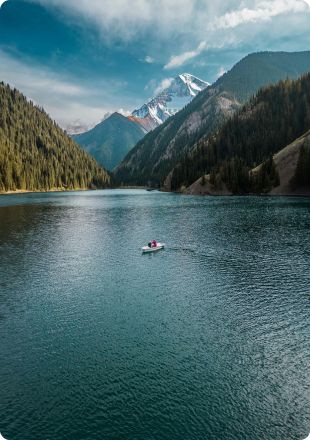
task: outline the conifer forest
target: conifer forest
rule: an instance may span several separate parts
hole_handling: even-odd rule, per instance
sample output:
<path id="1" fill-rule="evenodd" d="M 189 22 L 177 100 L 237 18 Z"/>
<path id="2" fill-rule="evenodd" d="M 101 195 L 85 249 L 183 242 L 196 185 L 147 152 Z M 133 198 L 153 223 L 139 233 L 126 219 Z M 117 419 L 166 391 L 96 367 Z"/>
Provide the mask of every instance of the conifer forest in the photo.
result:
<path id="1" fill-rule="evenodd" d="M 15 190 L 39 190 L 43 191 L 55 189 L 72 189 L 105 188 L 113 186 L 113 177 L 87 153 L 82 150 L 56 123 L 52 121 L 43 109 L 36 106 L 15 89 L 1 83 L 0 88 L 0 192 Z"/>
<path id="2" fill-rule="evenodd" d="M 261 87 L 256 96 L 252 96 L 249 102 L 236 111 L 234 115 L 225 122 L 215 136 L 210 136 L 206 142 L 201 140 L 197 142 L 197 147 L 192 155 L 186 155 L 174 168 L 171 183 L 172 190 L 176 190 L 183 186 L 187 187 L 205 174 L 210 174 L 211 183 L 217 183 L 217 179 L 223 179 L 227 184 L 228 188 L 235 193 L 239 192 L 243 193 L 267 191 L 271 182 L 274 178 L 278 184 L 278 174 L 272 160 L 272 155 L 284 148 L 305 133 L 310 129 L 310 72 L 297 80 L 291 81 L 288 77 L 285 81 L 281 80 L 278 84 Z M 302 167 L 304 176 L 310 174 L 308 166 L 307 151 L 302 153 Z M 260 173 L 248 173 L 254 168 L 263 163 Z"/>

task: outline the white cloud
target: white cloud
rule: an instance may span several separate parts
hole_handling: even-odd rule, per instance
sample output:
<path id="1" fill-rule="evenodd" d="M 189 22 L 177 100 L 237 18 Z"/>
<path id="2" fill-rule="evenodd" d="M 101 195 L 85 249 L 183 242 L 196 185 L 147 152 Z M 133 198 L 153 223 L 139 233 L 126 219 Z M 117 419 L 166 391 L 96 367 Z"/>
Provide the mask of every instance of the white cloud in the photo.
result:
<path id="1" fill-rule="evenodd" d="M 102 122 L 107 119 L 114 113 L 116 112 L 122 114 L 123 116 L 128 117 L 132 112 L 121 108 L 114 111 L 110 111 L 106 112 L 101 120 L 101 122 Z"/>
<path id="2" fill-rule="evenodd" d="M 144 88 L 144 90 L 147 90 L 152 92 L 152 94 L 156 96 L 157 95 L 170 86 L 174 78 L 166 78 L 162 79 L 158 84 L 157 81 L 157 80 L 153 78 L 153 79 L 150 80 Z M 153 98 L 149 98 L 150 101 Z"/>
<path id="3" fill-rule="evenodd" d="M 66 129 L 67 133 L 72 134 L 79 134 L 88 131 L 88 126 L 79 119 L 76 120 L 68 125 Z"/>
<path id="4" fill-rule="evenodd" d="M 128 110 L 123 110 L 125 109 L 121 108 L 117 110 L 116 109 L 117 113 L 119 113 L 126 117 L 130 116 L 130 115 L 132 112 Z"/>
<path id="5" fill-rule="evenodd" d="M 70 134 L 79 134 L 87 131 L 92 129 L 93 128 L 98 124 L 104 121 L 109 118 L 112 114 L 116 112 L 121 114 L 126 117 L 127 117 L 133 112 L 120 108 L 115 111 L 111 111 L 111 110 L 105 112 L 103 117 L 99 122 L 97 118 L 96 117 L 97 122 L 93 122 L 88 125 L 84 122 L 82 122 L 80 118 L 71 123 L 67 125 L 66 131 Z M 102 110 L 97 108 L 95 113 L 92 112 L 92 114 L 97 114 L 99 109 L 100 112 Z M 71 114 L 73 114 L 72 109 L 70 113 Z M 84 109 L 82 106 L 81 110 Z"/>
<path id="6" fill-rule="evenodd" d="M 217 73 L 217 76 L 218 78 L 222 76 L 226 73 L 226 71 L 222 66 Z"/>
<path id="7" fill-rule="evenodd" d="M 233 28 L 241 24 L 248 23 L 254 23 L 260 21 L 266 22 L 271 20 L 271 18 L 284 13 L 293 13 L 304 12 L 309 9 L 304 1 L 296 0 L 277 0 L 275 1 L 265 1 L 257 2 L 255 8 L 251 9 L 246 7 L 232 12 L 227 13 L 215 20 L 215 22 L 211 25 L 211 29 L 229 28 Z"/>
<path id="8" fill-rule="evenodd" d="M 155 59 L 149 56 L 146 56 L 145 61 L 148 63 L 154 63 L 155 61 Z"/>
<path id="9" fill-rule="evenodd" d="M 190 59 L 195 57 L 208 48 L 206 41 L 202 41 L 199 45 L 196 50 L 183 53 L 183 54 L 175 56 L 172 56 L 169 61 L 164 67 L 166 70 L 178 67 L 182 65 L 187 61 Z"/>
<path id="10" fill-rule="evenodd" d="M 151 64 L 155 63 L 156 62 L 155 59 L 149 56 L 146 56 L 146 57 L 142 59 L 141 57 L 139 60 L 139 61 L 144 62 Z"/>
<path id="11" fill-rule="evenodd" d="M 109 112 L 106 112 L 101 120 L 101 122 L 102 122 L 110 117 L 113 113 L 112 111 L 107 111 Z"/>
<path id="12" fill-rule="evenodd" d="M 156 88 L 155 87 L 154 94 L 155 96 L 162 92 L 165 89 L 169 87 L 174 79 L 175 78 L 166 78 L 162 80 Z"/>
<path id="13" fill-rule="evenodd" d="M 0 0 L 0 8 L 2 4 L 5 3 L 6 0 Z"/>

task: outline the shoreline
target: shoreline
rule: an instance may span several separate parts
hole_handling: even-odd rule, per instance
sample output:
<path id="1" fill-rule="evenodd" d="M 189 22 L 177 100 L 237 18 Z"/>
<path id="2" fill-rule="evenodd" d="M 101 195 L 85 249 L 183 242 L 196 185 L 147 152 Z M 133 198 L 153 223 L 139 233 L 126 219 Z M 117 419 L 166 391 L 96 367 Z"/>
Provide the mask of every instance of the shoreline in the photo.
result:
<path id="1" fill-rule="evenodd" d="M 152 190 L 158 190 L 155 188 L 151 188 L 144 186 L 122 186 L 124 187 L 106 188 L 102 188 L 94 189 L 86 188 L 74 189 L 58 188 L 47 190 L 12 190 L 4 192 L 0 192 L 0 196 L 9 195 L 25 194 L 34 193 L 43 193 L 62 192 L 66 192 L 87 191 L 109 190 L 135 189 L 139 189 Z"/>
<path id="2" fill-rule="evenodd" d="M 165 193 L 177 194 L 186 196 L 205 197 L 272 197 L 270 198 L 277 197 L 310 197 L 310 193 L 308 194 L 279 194 L 259 193 L 261 194 L 256 193 L 252 193 L 244 194 L 240 193 L 236 194 L 202 194 L 188 193 L 184 191 L 178 190 L 180 191 L 169 191 L 160 189 L 157 191 Z"/>
<path id="3" fill-rule="evenodd" d="M 42 193 L 61 192 L 66 192 L 85 191 L 95 191 L 93 190 L 88 188 L 74 189 L 72 190 L 68 189 L 64 189 L 54 188 L 56 189 L 46 190 L 16 190 L 14 191 L 12 190 L 4 192 L 0 192 L 0 196 L 7 195 L 21 194 L 38 193 Z"/>
<path id="4" fill-rule="evenodd" d="M 40 190 L 18 190 L 14 191 L 0 192 L 0 196 L 11 195 L 20 195 L 38 193 L 36 194 L 59 192 L 66 192 L 89 191 L 107 190 L 138 189 L 143 189 L 152 191 L 156 190 L 163 193 L 178 194 L 180 195 L 200 197 L 272 197 L 310 197 L 310 194 L 257 194 L 253 193 L 247 194 L 191 194 L 181 191 L 168 191 L 160 189 L 151 189 L 147 187 L 129 186 L 124 187 L 106 188 L 93 190 L 88 188 L 76 189 L 72 190 L 66 189 L 54 189 L 46 191 Z"/>
<path id="5" fill-rule="evenodd" d="M 128 185 L 130 186 L 120 186 L 113 188 L 116 189 L 140 189 L 153 190 L 156 188 L 150 188 L 146 186 L 132 186 Z"/>

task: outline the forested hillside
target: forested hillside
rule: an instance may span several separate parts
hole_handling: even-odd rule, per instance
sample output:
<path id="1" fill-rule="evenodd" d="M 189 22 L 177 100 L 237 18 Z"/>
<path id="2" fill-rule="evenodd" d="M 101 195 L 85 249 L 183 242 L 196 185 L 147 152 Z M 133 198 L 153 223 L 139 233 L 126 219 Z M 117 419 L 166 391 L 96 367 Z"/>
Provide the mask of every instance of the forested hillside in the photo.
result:
<path id="1" fill-rule="evenodd" d="M 280 79 L 285 80 L 288 75 L 292 79 L 296 79 L 302 74 L 310 71 L 310 51 L 305 52 L 297 52 L 293 53 L 279 52 L 263 52 L 249 55 L 235 65 L 233 69 L 219 78 L 214 85 L 214 87 L 219 87 L 219 90 L 225 90 L 239 102 L 244 103 L 249 100 L 254 90 L 255 94 L 261 86 L 265 86 L 268 83 L 277 83 Z"/>
<path id="2" fill-rule="evenodd" d="M 196 96 L 191 103 L 178 113 L 170 118 L 162 125 L 146 135 L 127 155 L 121 163 L 116 167 L 115 172 L 117 179 L 125 184 L 137 184 L 142 185 L 147 184 L 156 185 L 164 180 L 165 176 L 171 171 L 175 163 L 178 163 L 181 157 L 193 152 L 198 141 L 204 141 L 216 133 L 222 124 L 261 87 L 269 83 L 274 83 L 289 76 L 294 79 L 310 70 L 310 52 L 290 53 L 281 52 L 277 53 L 265 52 L 250 55 L 243 59 L 211 86 Z"/>
<path id="3" fill-rule="evenodd" d="M 121 161 L 128 152 L 140 139 L 144 137 L 145 133 L 136 123 L 129 119 L 118 113 L 114 113 L 110 117 L 106 119 L 89 131 L 72 137 L 80 146 L 92 156 L 107 170 L 113 170 L 117 164 Z"/>
<path id="4" fill-rule="evenodd" d="M 94 187 L 101 188 L 110 187 L 113 183 L 110 175 L 90 156 L 85 152 L 63 131 L 48 116 L 43 110 L 36 107 L 20 93 L 1 83 L 0 88 L 0 192 L 19 189 L 24 190 L 48 190 L 56 188 L 64 188 L 73 189 Z"/>
<path id="5" fill-rule="evenodd" d="M 270 190 L 271 183 L 276 177 L 276 171 L 271 155 L 281 150 L 310 129 L 310 72 L 297 80 L 291 81 L 288 77 L 283 83 L 282 79 L 277 85 L 271 85 L 261 88 L 254 99 L 253 98 L 224 123 L 214 138 L 210 136 L 207 142 L 199 142 L 194 154 L 185 156 L 178 165 L 174 168 L 171 180 L 171 189 L 175 190 L 183 186 L 187 187 L 203 175 L 210 173 L 211 184 L 220 185 L 221 180 L 225 181 L 228 188 L 234 192 L 258 192 Z M 258 173 L 249 174 L 249 170 L 262 163 Z M 302 163 L 307 164 L 307 153 L 303 153 L 305 157 Z M 303 165 L 304 170 L 307 165 Z"/>

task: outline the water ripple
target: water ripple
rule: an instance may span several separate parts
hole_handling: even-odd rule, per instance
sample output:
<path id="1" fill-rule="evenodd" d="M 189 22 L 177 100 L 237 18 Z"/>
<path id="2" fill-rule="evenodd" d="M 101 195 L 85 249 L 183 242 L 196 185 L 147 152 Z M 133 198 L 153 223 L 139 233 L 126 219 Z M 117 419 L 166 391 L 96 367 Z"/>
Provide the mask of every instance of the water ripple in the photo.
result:
<path id="1" fill-rule="evenodd" d="M 124 439 L 129 440 L 163 439 L 302 440 L 308 435 L 310 428 L 309 368 L 310 364 L 309 326 L 310 292 L 309 258 L 310 254 L 310 200 L 305 198 L 213 197 L 191 197 L 142 191 L 109 191 L 7 196 L 0 198 L 0 433 L 10 440 Z M 166 243 L 166 250 L 142 256 L 140 247 L 153 238 Z"/>

